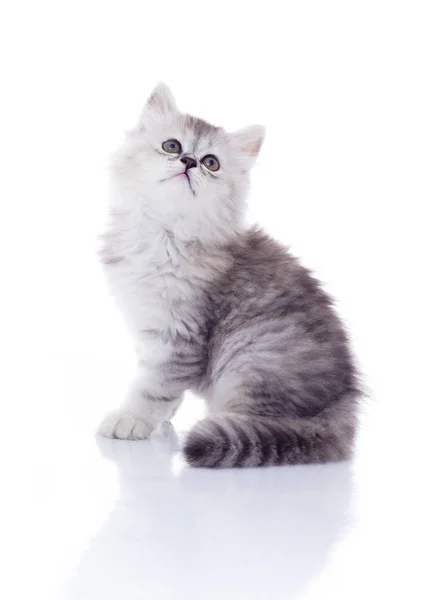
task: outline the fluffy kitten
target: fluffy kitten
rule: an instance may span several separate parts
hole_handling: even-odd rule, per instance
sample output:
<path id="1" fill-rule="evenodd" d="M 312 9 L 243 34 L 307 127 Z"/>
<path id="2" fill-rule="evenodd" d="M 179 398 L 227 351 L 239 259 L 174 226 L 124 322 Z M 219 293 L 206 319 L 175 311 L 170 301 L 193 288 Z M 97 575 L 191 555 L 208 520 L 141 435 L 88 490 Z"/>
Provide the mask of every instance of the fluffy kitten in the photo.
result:
<path id="1" fill-rule="evenodd" d="M 322 462 L 343 459 L 350 455 L 355 431 L 358 390 L 355 369 L 343 327 L 332 307 L 332 302 L 313 277 L 285 249 L 257 228 L 246 229 L 242 220 L 250 173 L 264 139 L 264 128 L 256 125 L 231 134 L 202 120 L 179 112 L 168 88 L 161 84 L 151 93 L 137 126 L 130 131 L 112 163 L 111 225 L 104 237 L 102 257 L 112 293 L 124 314 L 137 345 L 138 374 L 121 409 L 109 415 L 100 426 L 101 435 L 123 439 L 143 439 L 176 412 L 185 390 L 191 389 L 205 397 L 211 416 L 197 423 L 184 441 L 183 453 L 190 465 L 202 467 L 245 467 Z"/>

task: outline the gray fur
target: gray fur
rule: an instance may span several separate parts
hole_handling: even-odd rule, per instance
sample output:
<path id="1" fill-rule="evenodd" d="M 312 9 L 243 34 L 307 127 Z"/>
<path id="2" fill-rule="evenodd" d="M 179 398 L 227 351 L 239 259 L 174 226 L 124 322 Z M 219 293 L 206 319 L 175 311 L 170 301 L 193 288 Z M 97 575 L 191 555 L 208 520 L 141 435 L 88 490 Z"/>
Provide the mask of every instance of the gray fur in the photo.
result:
<path id="1" fill-rule="evenodd" d="M 311 275 L 284 249 L 258 229 L 253 229 L 224 249 L 231 255 L 231 266 L 207 291 L 205 338 L 200 366 L 203 373 L 198 383 L 200 390 L 210 390 L 214 396 L 217 384 L 232 378 L 235 383 L 235 393 L 223 408 L 225 416 L 209 418 L 196 425 L 185 441 L 184 452 L 187 459 L 194 466 L 217 467 L 233 467 L 324 462 L 346 458 L 350 455 L 356 424 L 357 377 L 346 334 L 332 307 L 331 300 Z"/>

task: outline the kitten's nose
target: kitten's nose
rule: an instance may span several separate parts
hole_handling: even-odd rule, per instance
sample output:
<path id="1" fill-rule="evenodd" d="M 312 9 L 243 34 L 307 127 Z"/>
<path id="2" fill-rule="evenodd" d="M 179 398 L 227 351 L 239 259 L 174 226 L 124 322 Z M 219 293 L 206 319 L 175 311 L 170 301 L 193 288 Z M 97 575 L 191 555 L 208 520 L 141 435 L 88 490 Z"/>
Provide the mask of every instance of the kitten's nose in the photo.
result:
<path id="1" fill-rule="evenodd" d="M 197 166 L 197 161 L 194 155 L 186 154 L 180 158 L 181 162 L 185 164 L 186 168 L 186 171 L 192 168 Z"/>

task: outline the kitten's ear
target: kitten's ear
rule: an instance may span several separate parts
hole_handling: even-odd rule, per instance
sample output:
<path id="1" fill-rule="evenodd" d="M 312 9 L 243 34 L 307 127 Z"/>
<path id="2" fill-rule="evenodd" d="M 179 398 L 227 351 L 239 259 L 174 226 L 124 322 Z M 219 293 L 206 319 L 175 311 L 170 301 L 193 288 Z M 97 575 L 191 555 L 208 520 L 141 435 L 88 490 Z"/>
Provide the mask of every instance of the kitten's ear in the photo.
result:
<path id="1" fill-rule="evenodd" d="M 164 83 L 158 83 L 150 95 L 145 105 L 141 116 L 139 126 L 144 125 L 149 118 L 166 120 L 178 113 L 178 109 L 171 91 Z"/>
<path id="2" fill-rule="evenodd" d="M 240 153 L 242 157 L 251 161 L 251 165 L 255 161 L 259 153 L 263 143 L 265 135 L 265 127 L 261 125 L 253 125 L 237 131 L 230 134 L 235 149 Z"/>

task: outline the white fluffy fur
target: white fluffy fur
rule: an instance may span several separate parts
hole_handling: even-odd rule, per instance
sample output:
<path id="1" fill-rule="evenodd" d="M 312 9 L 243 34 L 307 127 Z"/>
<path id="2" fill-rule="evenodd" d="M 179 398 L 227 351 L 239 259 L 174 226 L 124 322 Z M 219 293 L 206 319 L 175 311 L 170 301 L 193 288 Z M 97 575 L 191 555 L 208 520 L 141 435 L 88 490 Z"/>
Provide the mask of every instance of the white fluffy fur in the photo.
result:
<path id="1" fill-rule="evenodd" d="M 112 186 L 110 202 L 111 226 L 105 238 L 103 258 L 111 291 L 125 316 L 136 342 L 139 370 L 121 409 L 105 418 L 99 429 L 101 435 L 126 439 L 147 438 L 154 428 L 172 416 L 179 405 L 184 389 L 183 385 L 170 385 L 163 380 L 161 367 L 169 360 L 172 350 L 172 336 L 177 333 L 197 332 L 198 291 L 219 267 L 219 258 L 214 249 L 241 230 L 250 170 L 262 144 L 264 128 L 254 126 L 230 135 L 220 129 L 213 135 L 197 137 L 188 125 L 186 117 L 179 112 L 168 88 L 161 83 L 152 93 L 135 128 L 127 134 L 124 143 L 112 159 Z M 162 142 L 173 138 L 179 140 L 185 152 L 192 152 L 199 160 L 208 153 L 219 157 L 221 168 L 217 173 L 209 173 L 202 165 L 190 171 L 191 187 L 185 177 L 172 177 L 184 170 L 178 156 L 171 156 L 162 150 Z M 171 401 L 159 402 L 157 397 L 168 397 Z"/>

